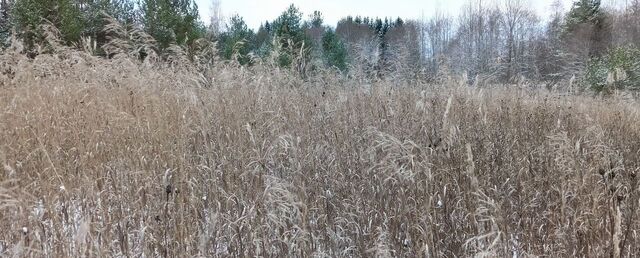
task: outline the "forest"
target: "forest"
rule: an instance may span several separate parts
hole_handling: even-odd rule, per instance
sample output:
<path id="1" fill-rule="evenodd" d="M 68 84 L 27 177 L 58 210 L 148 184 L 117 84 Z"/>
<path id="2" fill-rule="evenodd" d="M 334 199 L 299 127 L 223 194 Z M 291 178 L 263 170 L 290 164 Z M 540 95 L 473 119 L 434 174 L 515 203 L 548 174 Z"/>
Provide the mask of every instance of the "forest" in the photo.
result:
<path id="1" fill-rule="evenodd" d="M 123 51 L 110 40 L 116 37 L 125 37 L 134 48 L 125 52 L 142 60 L 151 54 L 167 60 L 177 51 L 183 52 L 190 59 L 213 59 L 213 56 L 199 55 L 204 44 L 216 43 L 216 57 L 248 66 L 270 59 L 275 60 L 279 66 L 295 69 L 302 77 L 321 69 L 333 69 L 345 75 L 352 73 L 362 74 L 372 79 L 388 76 L 434 82 L 441 78 L 443 74 L 467 76 L 469 83 L 516 83 L 524 80 L 552 87 L 570 80 L 577 90 L 589 89 L 598 92 L 620 89 L 637 90 L 640 70 L 638 43 L 640 39 L 640 1 L 634 0 L 619 4 L 603 5 L 600 0 L 576 0 L 566 14 L 559 0 L 547 8 L 553 11 L 541 18 L 526 0 L 469 1 L 455 17 L 438 11 L 434 16 L 413 20 L 405 20 L 401 17 L 363 17 L 358 15 L 345 17 L 336 24 L 326 24 L 320 11 L 304 14 L 293 4 L 272 20 L 266 21 L 256 30 L 248 27 L 241 15 L 233 14 L 228 20 L 222 13 L 220 0 L 212 0 L 213 16 L 200 18 L 198 7 L 193 0 L 2 0 L 0 18 L 1 41 L 6 49 L 13 37 L 25 43 L 22 52 L 32 57 L 50 51 L 51 44 L 47 42 L 48 29 L 55 28 L 62 44 L 75 49 L 86 49 L 95 55 L 110 58 Z M 144 32 L 144 37 L 131 37 L 137 31 Z M 122 31 L 109 26 L 118 23 Z"/>
<path id="2" fill-rule="evenodd" d="M 212 17 L 200 17 L 200 7 L 190 0 L 0 0 L 0 257 L 635 257 L 640 251 L 640 103 L 637 90 L 640 86 L 640 0 L 614 4 L 591 0 L 575 0 L 564 10 L 558 0 L 544 17 L 537 13 L 533 0 L 470 1 L 454 16 L 443 12 L 417 19 L 356 15 L 328 24 L 320 11 L 305 14 L 294 4 L 252 29 L 241 15 L 224 16 L 219 1 L 212 1 Z"/>

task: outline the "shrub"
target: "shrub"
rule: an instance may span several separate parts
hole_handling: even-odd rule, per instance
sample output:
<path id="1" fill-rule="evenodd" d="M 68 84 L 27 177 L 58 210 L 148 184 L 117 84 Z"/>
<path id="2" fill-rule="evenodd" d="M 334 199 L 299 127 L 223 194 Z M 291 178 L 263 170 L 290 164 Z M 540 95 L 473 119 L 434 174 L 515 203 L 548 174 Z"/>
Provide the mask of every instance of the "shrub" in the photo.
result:
<path id="1" fill-rule="evenodd" d="M 640 89 L 640 49 L 632 47 L 619 47 L 611 50 L 604 56 L 600 58 L 594 58 L 588 61 L 585 79 L 589 87 L 597 92 L 609 92 L 613 90 L 636 90 Z"/>

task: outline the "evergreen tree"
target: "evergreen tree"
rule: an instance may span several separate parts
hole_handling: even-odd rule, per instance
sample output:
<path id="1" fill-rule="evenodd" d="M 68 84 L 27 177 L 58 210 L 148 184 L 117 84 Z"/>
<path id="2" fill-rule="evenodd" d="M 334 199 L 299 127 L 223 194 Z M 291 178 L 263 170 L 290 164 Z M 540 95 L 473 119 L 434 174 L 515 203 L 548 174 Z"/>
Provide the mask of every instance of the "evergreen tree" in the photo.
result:
<path id="1" fill-rule="evenodd" d="M 376 65 L 376 70 L 379 76 L 383 76 L 385 70 L 389 65 L 389 46 L 387 38 L 387 33 L 391 26 L 388 19 L 383 20 L 378 18 L 374 21 L 373 27 L 376 33 L 378 41 L 378 61 Z"/>
<path id="2" fill-rule="evenodd" d="M 103 31 L 106 24 L 105 14 L 114 18 L 124 24 L 133 24 L 135 17 L 135 11 L 134 2 L 131 0 L 87 0 L 82 4 L 80 6 L 80 10 L 83 15 L 83 36 L 89 37 L 96 42 L 98 47 L 100 47 L 106 43 L 106 36 Z"/>
<path id="3" fill-rule="evenodd" d="M 230 20 L 230 24 L 227 29 L 227 31 L 222 34 L 220 38 L 221 46 L 220 50 L 223 58 L 230 60 L 235 56 L 240 64 L 249 64 L 251 60 L 249 54 L 253 49 L 253 45 L 255 36 L 253 31 L 249 29 L 242 17 L 235 15 Z"/>
<path id="4" fill-rule="evenodd" d="M 10 11 L 13 6 L 13 2 L 8 0 L 0 0 L 0 50 L 8 45 L 8 39 L 10 35 L 11 25 L 9 18 L 10 18 Z"/>
<path id="5" fill-rule="evenodd" d="M 322 40 L 322 47 L 324 55 L 325 63 L 330 67 L 335 67 L 342 71 L 347 71 L 347 50 L 344 44 L 338 37 L 335 32 L 329 29 L 324 34 Z"/>
<path id="6" fill-rule="evenodd" d="M 24 42 L 28 49 L 33 48 L 35 44 L 42 41 L 45 36 L 40 25 L 50 23 L 59 30 L 63 41 L 70 43 L 74 43 L 79 41 L 84 29 L 84 24 L 80 10 L 72 0 L 16 0 L 12 12 L 12 21 L 19 36 Z"/>
<path id="7" fill-rule="evenodd" d="M 271 49 L 271 46 L 270 46 L 272 38 L 272 32 L 271 25 L 268 21 L 261 25 L 256 33 L 254 40 L 254 45 L 256 49 L 256 55 L 263 57 L 267 56 Z"/>
<path id="8" fill-rule="evenodd" d="M 140 6 L 142 13 L 142 20 L 146 31 L 155 38 L 161 50 L 172 44 L 180 44 L 189 45 L 195 40 L 204 36 L 204 27 L 199 19 L 198 7 L 193 0 L 142 0 Z"/>
<path id="9" fill-rule="evenodd" d="M 607 15 L 601 7 L 601 0 L 576 0 L 566 18 L 564 32 L 564 40 L 582 43 L 587 43 L 586 49 L 589 57 L 600 57 L 605 52 L 609 45 L 611 34 L 611 30 Z"/>
<path id="10" fill-rule="evenodd" d="M 311 27 L 318 28 L 316 27 L 321 27 L 324 22 L 324 19 L 321 12 L 319 11 L 314 11 L 314 12 L 310 17 L 310 23 Z"/>
<path id="11" fill-rule="evenodd" d="M 614 90 L 640 90 L 640 49 L 633 47 L 617 47 L 609 50 L 606 54 L 599 58 L 593 58 L 588 62 L 585 77 L 585 81 L 591 89 L 597 92 L 611 93 Z"/>
<path id="12" fill-rule="evenodd" d="M 355 20 L 353 21 L 357 24 L 362 24 L 363 22 L 362 17 L 360 16 L 356 16 Z"/>
<path id="13" fill-rule="evenodd" d="M 279 16 L 272 24 L 273 33 L 277 37 L 279 46 L 282 50 L 279 54 L 278 59 L 279 65 L 283 67 L 290 67 L 295 58 L 307 58 L 303 56 L 298 56 L 302 53 L 305 53 L 311 45 L 309 40 L 304 31 L 302 25 L 302 13 L 292 4 L 288 9 Z"/>
<path id="14" fill-rule="evenodd" d="M 303 28 L 307 37 L 311 43 L 311 59 L 313 59 L 321 61 L 323 58 L 322 38 L 328 28 L 323 27 L 324 19 L 320 11 L 314 11 L 312 15 L 309 15 L 309 20 L 305 22 Z"/>

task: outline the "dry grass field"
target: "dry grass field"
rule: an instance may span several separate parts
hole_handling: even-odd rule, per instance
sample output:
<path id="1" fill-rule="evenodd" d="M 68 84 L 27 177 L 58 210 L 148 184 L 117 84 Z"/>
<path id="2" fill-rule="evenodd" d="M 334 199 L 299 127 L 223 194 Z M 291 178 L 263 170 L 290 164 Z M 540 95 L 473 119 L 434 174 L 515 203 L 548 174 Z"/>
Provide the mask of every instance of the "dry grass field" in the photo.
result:
<path id="1" fill-rule="evenodd" d="M 635 100 L 618 96 L 606 98 L 562 94 L 524 87 L 504 86 L 469 87 L 452 78 L 436 85 L 392 79 L 370 83 L 323 74 L 303 80 L 287 72 L 263 64 L 248 68 L 219 63 L 203 72 L 187 67 L 135 62 L 125 58 L 106 60 L 71 51 L 39 56 L 32 60 L 9 51 L 0 58 L 0 256 L 15 257 L 452 257 L 461 256 L 494 257 L 603 257 L 636 256 L 640 247 L 638 174 L 640 170 L 640 106 Z"/>

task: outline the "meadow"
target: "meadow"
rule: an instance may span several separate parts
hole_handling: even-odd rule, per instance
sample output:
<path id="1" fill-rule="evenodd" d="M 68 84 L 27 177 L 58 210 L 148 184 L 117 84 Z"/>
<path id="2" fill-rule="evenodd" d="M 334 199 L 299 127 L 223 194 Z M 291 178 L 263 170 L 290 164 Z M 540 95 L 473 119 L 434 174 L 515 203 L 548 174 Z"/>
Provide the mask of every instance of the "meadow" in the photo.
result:
<path id="1" fill-rule="evenodd" d="M 266 64 L 244 67 L 221 61 L 206 68 L 148 60 L 144 62 L 121 57 L 106 59 L 71 50 L 29 58 L 7 49 L 0 59 L 0 256 L 13 257 L 489 257 L 626 257 L 638 254 L 640 237 L 638 177 L 640 170 L 640 107 L 636 99 L 622 92 L 605 97 L 541 88 L 532 84 L 508 85 L 469 85 L 457 76 L 448 76 L 436 83 L 392 78 L 370 81 L 358 76 L 338 76 L 328 70 L 303 79 L 291 71 Z"/>

